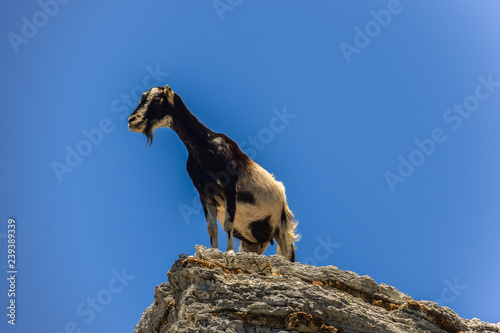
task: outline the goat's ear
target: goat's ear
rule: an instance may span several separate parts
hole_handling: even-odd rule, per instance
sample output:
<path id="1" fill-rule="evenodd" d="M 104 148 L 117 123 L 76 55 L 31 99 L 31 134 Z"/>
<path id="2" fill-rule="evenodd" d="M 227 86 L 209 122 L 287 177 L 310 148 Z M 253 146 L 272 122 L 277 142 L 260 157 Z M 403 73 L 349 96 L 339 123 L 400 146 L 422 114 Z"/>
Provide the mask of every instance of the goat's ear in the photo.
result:
<path id="1" fill-rule="evenodd" d="M 164 89 L 164 93 L 167 97 L 168 96 L 172 93 L 172 90 L 167 84 Z"/>

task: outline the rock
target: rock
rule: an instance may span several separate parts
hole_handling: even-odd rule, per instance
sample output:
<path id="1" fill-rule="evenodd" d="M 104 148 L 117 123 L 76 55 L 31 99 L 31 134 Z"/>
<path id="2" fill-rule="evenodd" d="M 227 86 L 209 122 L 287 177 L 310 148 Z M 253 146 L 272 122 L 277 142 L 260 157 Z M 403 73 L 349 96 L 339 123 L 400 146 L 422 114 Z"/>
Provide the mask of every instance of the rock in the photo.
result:
<path id="1" fill-rule="evenodd" d="M 477 319 L 470 320 L 462 319 L 450 309 L 428 301 L 417 301 L 386 284 L 378 284 L 368 276 L 359 276 L 353 272 L 343 271 L 333 266 L 319 267 L 288 262 L 283 257 L 276 255 L 268 257 L 251 253 L 224 253 L 218 250 L 196 246 L 196 256 L 181 255 L 168 273 L 169 282 L 156 287 L 154 302 L 144 313 L 134 333 L 226 332 L 241 333 L 315 332 L 363 333 L 368 332 L 448 332 L 452 333 L 467 332 L 500 332 L 500 325 L 482 322 Z"/>

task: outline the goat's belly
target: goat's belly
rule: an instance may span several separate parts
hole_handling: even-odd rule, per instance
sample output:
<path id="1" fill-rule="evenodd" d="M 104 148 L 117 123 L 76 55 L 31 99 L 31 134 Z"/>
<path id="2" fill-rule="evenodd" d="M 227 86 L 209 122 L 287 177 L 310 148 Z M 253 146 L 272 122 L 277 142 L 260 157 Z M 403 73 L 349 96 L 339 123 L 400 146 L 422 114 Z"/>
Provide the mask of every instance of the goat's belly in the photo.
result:
<path id="1" fill-rule="evenodd" d="M 251 243 L 264 243 L 270 241 L 273 237 L 276 231 L 279 221 L 279 215 L 274 214 L 269 210 L 260 208 L 254 205 L 244 204 L 237 204 L 236 213 L 234 223 L 234 236 L 239 239 Z M 218 206 L 218 217 L 219 221 L 223 226 L 226 215 L 226 212 L 224 206 Z"/>

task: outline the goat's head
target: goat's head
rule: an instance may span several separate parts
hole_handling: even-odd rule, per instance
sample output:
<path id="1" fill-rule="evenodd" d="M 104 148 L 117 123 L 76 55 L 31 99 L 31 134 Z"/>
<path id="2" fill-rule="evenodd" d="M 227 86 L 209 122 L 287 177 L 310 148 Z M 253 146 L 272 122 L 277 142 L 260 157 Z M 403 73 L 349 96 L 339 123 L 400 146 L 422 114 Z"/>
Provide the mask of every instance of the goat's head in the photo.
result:
<path id="1" fill-rule="evenodd" d="M 134 132 L 146 134 L 147 140 L 147 144 L 151 145 L 153 140 L 153 131 L 159 127 L 171 127 L 172 123 L 172 114 L 174 110 L 174 97 L 175 95 L 171 88 L 167 85 L 166 87 L 155 87 L 144 93 L 137 108 L 134 111 L 129 118 L 129 129 Z"/>

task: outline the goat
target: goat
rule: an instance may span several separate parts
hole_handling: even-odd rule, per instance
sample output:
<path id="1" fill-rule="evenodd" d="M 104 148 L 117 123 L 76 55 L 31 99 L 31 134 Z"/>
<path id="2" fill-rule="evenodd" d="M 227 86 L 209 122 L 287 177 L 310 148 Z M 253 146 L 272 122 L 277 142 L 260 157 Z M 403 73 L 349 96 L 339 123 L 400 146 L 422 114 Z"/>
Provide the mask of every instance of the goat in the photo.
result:
<path id="1" fill-rule="evenodd" d="M 285 189 L 281 182 L 276 181 L 274 177 L 244 153 L 234 141 L 225 135 L 211 131 L 192 114 L 177 94 L 167 85 L 166 87 L 154 87 L 143 94 L 138 106 L 129 118 L 128 126 L 131 131 L 145 134 L 149 145 L 153 143 L 153 131 L 159 127 L 168 127 L 176 132 L 188 150 L 187 171 L 199 194 L 205 215 L 212 248 L 218 248 L 218 236 L 217 217 L 227 234 L 227 251 L 235 251 L 233 236 L 240 240 L 240 251 L 263 254 L 269 244 L 276 240 L 278 247 L 278 253 L 283 255 L 289 261 L 295 261 L 295 243 L 299 237 L 295 232 L 297 224 L 286 202 Z"/>

